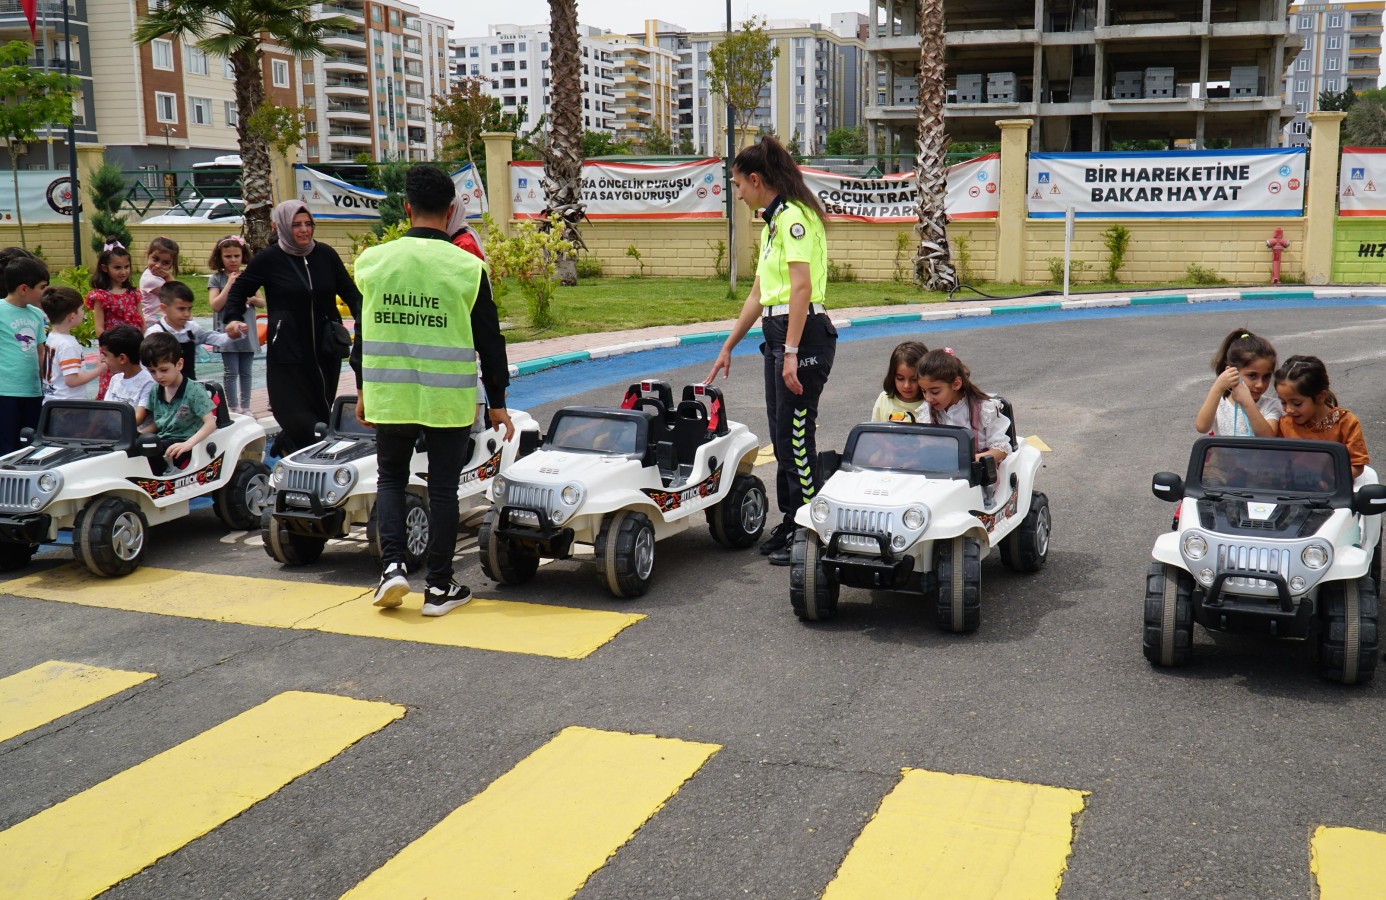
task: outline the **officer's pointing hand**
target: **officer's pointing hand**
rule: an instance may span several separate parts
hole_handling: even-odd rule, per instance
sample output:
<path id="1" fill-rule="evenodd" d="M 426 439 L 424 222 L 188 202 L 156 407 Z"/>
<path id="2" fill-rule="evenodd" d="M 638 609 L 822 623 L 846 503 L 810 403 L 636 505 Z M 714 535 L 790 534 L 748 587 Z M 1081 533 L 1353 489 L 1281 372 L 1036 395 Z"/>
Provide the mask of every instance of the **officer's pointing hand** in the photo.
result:
<path id="1" fill-rule="evenodd" d="M 720 371 L 725 380 L 730 374 L 731 356 L 730 352 L 724 348 L 718 355 L 714 362 L 711 370 L 704 381 L 705 384 L 711 384 Z"/>
<path id="2" fill-rule="evenodd" d="M 505 441 L 510 441 L 513 437 L 515 432 L 515 428 L 506 408 L 492 408 L 488 410 L 489 420 L 492 426 L 499 430 L 504 424 L 505 433 L 503 439 Z"/>

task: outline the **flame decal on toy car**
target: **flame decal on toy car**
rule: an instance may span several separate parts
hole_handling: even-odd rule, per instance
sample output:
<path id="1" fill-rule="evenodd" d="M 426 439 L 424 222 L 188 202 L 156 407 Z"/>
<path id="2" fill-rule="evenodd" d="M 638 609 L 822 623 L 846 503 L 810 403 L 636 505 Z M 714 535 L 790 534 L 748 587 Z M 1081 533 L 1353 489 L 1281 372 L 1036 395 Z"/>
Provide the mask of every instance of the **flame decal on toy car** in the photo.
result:
<path id="1" fill-rule="evenodd" d="M 467 484 L 477 480 L 487 480 L 493 478 L 499 473 L 501 462 L 502 452 L 499 448 L 484 462 L 473 469 L 461 473 L 459 484 Z"/>
<path id="2" fill-rule="evenodd" d="M 1000 522 L 1015 515 L 1018 510 L 1019 493 L 1013 492 L 1005 507 L 997 513 L 985 513 L 978 511 L 971 511 L 971 514 L 979 519 L 988 533 L 992 533 Z"/>
<path id="3" fill-rule="evenodd" d="M 664 491 L 645 488 L 641 489 L 658 507 L 663 514 L 679 508 L 685 503 L 716 494 L 720 486 L 722 467 L 720 464 L 706 479 L 680 491 Z"/>
<path id="4" fill-rule="evenodd" d="M 152 498 L 158 499 L 171 496 L 181 489 L 193 486 L 204 486 L 221 478 L 224 455 L 219 455 L 207 465 L 194 472 L 181 474 L 172 479 L 154 478 L 140 478 L 130 477 L 126 479 L 143 490 Z"/>

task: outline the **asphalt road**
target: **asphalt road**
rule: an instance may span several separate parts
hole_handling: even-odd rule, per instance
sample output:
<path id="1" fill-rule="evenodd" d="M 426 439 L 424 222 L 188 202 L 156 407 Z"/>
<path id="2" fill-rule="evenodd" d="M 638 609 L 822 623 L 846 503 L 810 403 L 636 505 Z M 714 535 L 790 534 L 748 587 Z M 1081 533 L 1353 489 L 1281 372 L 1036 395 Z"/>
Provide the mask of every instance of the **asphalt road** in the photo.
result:
<path id="1" fill-rule="evenodd" d="M 1210 383 L 1209 358 L 1224 333 L 1241 325 L 1272 338 L 1280 352 L 1322 355 L 1342 403 L 1362 418 L 1369 447 L 1386 458 L 1386 406 L 1381 349 L 1386 317 L 1377 305 L 1266 309 L 1219 303 L 1186 315 L 1014 317 L 1001 327 L 858 331 L 842 343 L 820 416 L 820 448 L 839 447 L 851 425 L 869 415 L 892 346 L 906 335 L 956 349 L 984 388 L 1006 394 L 1016 409 L 1019 431 L 1049 443 L 1039 480 L 1054 509 L 1050 564 L 1034 576 L 1010 574 L 994 556 L 983 563 L 982 628 L 970 636 L 941 633 L 917 597 L 844 589 L 837 621 L 807 627 L 791 615 L 785 569 L 770 568 L 755 551 L 724 551 L 701 529 L 659 544 L 653 589 L 637 601 L 613 601 L 584 563 L 553 563 L 520 589 L 489 584 L 472 554 L 462 556 L 459 575 L 482 596 L 648 615 L 588 658 L 575 661 L 175 618 L 10 597 L 0 598 L 0 677 L 54 658 L 159 673 L 158 679 L 0 745 L 0 830 L 15 824 L 284 690 L 317 691 L 405 705 L 408 715 L 110 891 L 112 897 L 337 897 L 568 725 L 709 742 L 723 747 L 588 881 L 581 898 L 817 897 L 904 766 L 1088 790 L 1059 897 L 1075 900 L 1147 897 L 1300 898 L 1312 894 L 1308 839 L 1320 824 L 1386 831 L 1386 789 L 1380 767 L 1384 683 L 1349 688 L 1320 681 L 1304 646 L 1196 633 L 1195 663 L 1179 671 L 1152 670 L 1139 650 L 1143 579 L 1154 537 L 1169 524 L 1171 507 L 1150 496 L 1151 473 L 1185 470 L 1194 414 Z M 228 539 L 209 510 L 153 532 L 146 566 L 366 586 L 376 577 L 364 548 L 332 551 L 310 570 L 281 569 L 245 536 Z M 765 435 L 758 357 L 737 357 L 725 388 L 729 415 Z M 583 368 L 513 388 L 516 401 L 585 385 Z M 615 404 L 622 388 L 605 386 L 531 408 L 543 424 L 560 404 Z M 677 386 L 704 377 L 716 345 L 705 345 L 699 361 L 670 370 L 658 373 Z"/>

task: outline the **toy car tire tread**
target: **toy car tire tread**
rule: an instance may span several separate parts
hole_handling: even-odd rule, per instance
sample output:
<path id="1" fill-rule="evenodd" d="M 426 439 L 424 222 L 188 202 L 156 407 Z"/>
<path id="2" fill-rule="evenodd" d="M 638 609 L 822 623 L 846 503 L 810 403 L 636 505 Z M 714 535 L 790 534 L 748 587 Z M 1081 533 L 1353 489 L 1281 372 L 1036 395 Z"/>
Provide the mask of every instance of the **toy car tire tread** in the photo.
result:
<path id="1" fill-rule="evenodd" d="M 720 503 L 708 510 L 707 516 L 712 536 L 719 545 L 740 549 L 752 546 L 764 531 L 768 508 L 768 500 L 763 482 L 757 476 L 747 474 L 736 476 L 727 495 Z"/>
<path id="2" fill-rule="evenodd" d="M 540 559 L 538 555 L 527 551 L 495 533 L 500 513 L 493 509 L 486 512 L 478 534 L 481 568 L 488 578 L 500 584 L 517 585 L 530 581 L 536 573 Z"/>
<path id="3" fill-rule="evenodd" d="M 978 538 L 962 535 L 947 541 L 940 541 L 935 544 L 936 561 L 935 565 L 938 587 L 936 618 L 940 628 L 957 633 L 975 632 L 980 623 L 981 554 Z"/>
<path id="4" fill-rule="evenodd" d="M 1026 573 L 1036 572 L 1046 564 L 1052 527 L 1052 516 L 1046 495 L 1037 491 L 1032 493 L 1029 511 L 1019 526 L 1000 542 L 1000 560 L 1010 570 Z"/>
<path id="5" fill-rule="evenodd" d="M 653 573 L 655 548 L 655 537 L 652 524 L 644 513 L 628 510 L 622 510 L 615 513 L 602 528 L 595 545 L 598 581 L 606 586 L 613 596 L 620 598 L 638 597 L 646 593 Z"/>
<path id="6" fill-rule="evenodd" d="M 1172 667 L 1187 665 L 1191 658 L 1193 637 L 1192 577 L 1183 569 L 1163 563 L 1151 563 L 1147 573 L 1143 638 L 1143 654 L 1153 664 Z"/>
<path id="7" fill-rule="evenodd" d="M 791 549 L 790 578 L 790 595 L 791 605 L 798 619 L 808 621 L 825 621 L 835 618 L 840 590 L 840 586 L 828 578 L 821 561 L 820 548 L 817 536 L 802 528 L 797 530 Z"/>
<path id="8" fill-rule="evenodd" d="M 1321 627 L 1319 638 L 1319 655 L 1320 673 L 1324 678 L 1346 684 L 1366 683 L 1372 679 L 1379 654 L 1378 619 L 1378 598 L 1375 584 L 1369 576 L 1347 582 L 1331 582 L 1320 587 L 1318 598 Z"/>
<path id="9" fill-rule="evenodd" d="M 107 577 L 125 575 L 139 567 L 142 558 L 148 527 L 144 516 L 133 502 L 124 498 L 107 496 L 95 499 L 82 509 L 74 522 L 73 533 L 74 553 L 93 574 Z"/>
<path id="10" fill-rule="evenodd" d="M 252 530 L 260 524 L 262 513 L 268 505 L 271 492 L 269 484 L 269 469 L 262 461 L 238 460 L 227 483 L 214 493 L 213 504 L 216 515 L 229 529 L 240 531 Z"/>
<path id="11" fill-rule="evenodd" d="M 274 518 L 272 510 L 268 509 L 262 513 L 261 528 L 263 545 L 267 554 L 281 564 L 292 566 L 307 565 L 315 562 L 320 558 L 327 540 L 294 533 L 284 526 L 282 522 Z"/>

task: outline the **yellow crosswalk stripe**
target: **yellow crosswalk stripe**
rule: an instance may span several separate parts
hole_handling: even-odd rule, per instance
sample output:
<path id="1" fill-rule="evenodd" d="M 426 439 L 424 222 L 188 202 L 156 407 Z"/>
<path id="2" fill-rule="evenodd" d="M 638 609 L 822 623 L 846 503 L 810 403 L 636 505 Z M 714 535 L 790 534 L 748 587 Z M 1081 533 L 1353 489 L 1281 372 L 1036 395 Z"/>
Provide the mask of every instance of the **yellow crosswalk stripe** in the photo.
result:
<path id="1" fill-rule="evenodd" d="M 0 680 L 0 741 L 5 741 L 153 678 L 156 674 L 111 669 L 72 662 L 48 661 Z"/>
<path id="2" fill-rule="evenodd" d="M 120 579 L 95 578 L 75 564 L 31 574 L 0 584 L 0 593 L 82 605 L 258 626 L 313 630 L 339 634 L 574 659 L 585 658 L 644 615 L 478 598 L 443 617 L 427 618 L 421 615 L 422 596 L 413 595 L 397 610 L 382 611 L 366 599 L 371 592 L 355 587 L 143 567 Z"/>
<path id="3" fill-rule="evenodd" d="M 1025 443 L 1043 452 L 1052 452 L 1052 448 L 1040 438 L 1032 435 L 1026 438 Z"/>
<path id="4" fill-rule="evenodd" d="M 88 897 L 98 894 L 234 817 L 303 774 L 327 762 L 354 743 L 404 715 L 403 706 L 315 693 L 289 692 L 277 696 L 0 833 L 0 858 L 9 862 L 0 867 L 0 896 L 16 900 Z"/>
<path id="5" fill-rule="evenodd" d="M 719 749 L 720 745 L 569 727 L 524 760 L 395 856 L 346 895 L 351 898 L 464 897 L 474 900 L 523 897 L 529 900 L 570 897 Z"/>
<path id="6" fill-rule="evenodd" d="M 753 465 L 760 466 L 775 462 L 776 457 L 774 451 L 773 444 L 760 448 Z"/>
<path id="7" fill-rule="evenodd" d="M 1310 851 L 1311 871 L 1316 877 L 1320 900 L 1361 900 L 1386 898 L 1386 834 L 1344 827 L 1321 827 L 1316 828 L 1311 840 Z"/>
<path id="8" fill-rule="evenodd" d="M 921 898 L 959 900 L 978 898 L 1056 898 L 1071 847 L 1075 816 L 1083 809 L 1087 792 L 962 775 L 905 769 L 901 781 L 886 797 L 858 837 L 823 896 L 825 900 L 856 898 Z"/>

